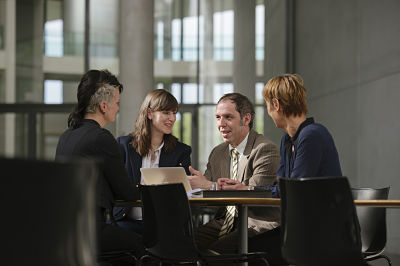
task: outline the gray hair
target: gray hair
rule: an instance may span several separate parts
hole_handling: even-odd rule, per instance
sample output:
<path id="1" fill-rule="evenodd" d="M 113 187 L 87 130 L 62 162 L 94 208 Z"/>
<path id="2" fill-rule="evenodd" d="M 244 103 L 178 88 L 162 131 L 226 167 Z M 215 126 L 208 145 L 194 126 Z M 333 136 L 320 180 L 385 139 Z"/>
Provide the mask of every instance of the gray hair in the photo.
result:
<path id="1" fill-rule="evenodd" d="M 117 87 L 106 83 L 103 83 L 91 97 L 88 105 L 86 109 L 86 113 L 95 113 L 98 107 L 102 101 L 105 101 L 106 103 L 110 103 L 114 97 L 115 96 Z"/>

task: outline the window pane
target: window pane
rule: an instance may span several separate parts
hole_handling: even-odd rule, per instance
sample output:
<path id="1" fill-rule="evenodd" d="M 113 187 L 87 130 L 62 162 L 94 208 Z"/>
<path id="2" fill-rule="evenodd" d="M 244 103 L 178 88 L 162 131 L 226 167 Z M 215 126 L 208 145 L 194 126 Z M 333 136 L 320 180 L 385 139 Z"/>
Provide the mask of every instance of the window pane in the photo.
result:
<path id="1" fill-rule="evenodd" d="M 179 139 L 177 140 L 182 140 L 181 136 L 180 132 L 181 133 L 182 120 L 181 119 L 181 114 L 179 111 L 176 115 L 176 121 L 172 129 L 172 135 L 173 135 Z"/>
<path id="2" fill-rule="evenodd" d="M 229 61 L 233 60 L 233 44 L 234 38 L 233 40 L 234 30 L 234 16 L 233 10 L 227 10 L 220 12 L 215 12 L 214 15 L 214 59 L 218 61 Z"/>
<path id="3" fill-rule="evenodd" d="M 179 61 L 181 58 L 181 19 L 174 19 L 172 20 L 171 37 L 172 57 L 172 60 L 175 61 Z"/>
<path id="4" fill-rule="evenodd" d="M 255 108 L 256 116 L 255 114 L 255 119 L 254 123 L 255 123 L 254 127 L 257 132 L 261 134 L 265 133 L 264 132 L 264 124 L 265 108 L 260 106 L 258 106 Z"/>
<path id="5" fill-rule="evenodd" d="M 199 170 L 204 173 L 207 163 L 209 154 L 214 147 L 219 144 L 222 143 L 222 139 L 218 131 L 216 126 L 215 111 L 216 106 L 201 106 L 199 109 L 199 133 L 198 131 L 199 138 L 198 142 L 202 145 L 198 145 L 199 149 L 198 153 L 199 157 Z"/>
<path id="6" fill-rule="evenodd" d="M 59 104 L 63 103 L 63 84 L 61 80 L 45 80 L 44 87 L 44 103 L 49 104 Z"/>
<path id="7" fill-rule="evenodd" d="M 177 99 L 178 103 L 181 103 L 181 85 L 178 83 L 174 83 L 172 84 L 171 85 L 171 92 L 176 99 Z"/>
<path id="8" fill-rule="evenodd" d="M 262 95 L 262 91 L 264 87 L 264 83 L 262 82 L 257 82 L 255 88 L 255 94 L 256 104 L 264 104 L 264 100 Z"/>
<path id="9" fill-rule="evenodd" d="M 264 60 L 264 47 L 265 17 L 265 6 L 263 5 L 257 5 L 256 8 L 256 54 L 256 60 Z"/>
<path id="10" fill-rule="evenodd" d="M 183 20 L 183 60 L 188 61 L 196 61 L 197 59 L 197 49 L 198 27 L 197 22 L 198 24 L 198 18 L 193 16 L 191 17 L 185 17 Z"/>
<path id="11" fill-rule="evenodd" d="M 197 84 L 195 83 L 186 83 L 184 84 L 183 85 L 183 103 L 186 104 L 194 104 L 198 102 L 197 97 Z"/>

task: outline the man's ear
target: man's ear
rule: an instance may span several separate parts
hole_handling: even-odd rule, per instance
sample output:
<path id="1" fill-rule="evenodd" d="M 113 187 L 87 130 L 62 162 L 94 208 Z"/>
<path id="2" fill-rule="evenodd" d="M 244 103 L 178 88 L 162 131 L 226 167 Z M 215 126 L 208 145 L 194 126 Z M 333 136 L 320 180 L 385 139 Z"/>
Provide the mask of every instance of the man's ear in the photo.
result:
<path id="1" fill-rule="evenodd" d="M 251 115 L 252 114 L 248 113 L 244 115 L 243 118 L 243 124 L 244 126 L 248 126 L 250 123 L 251 119 Z"/>

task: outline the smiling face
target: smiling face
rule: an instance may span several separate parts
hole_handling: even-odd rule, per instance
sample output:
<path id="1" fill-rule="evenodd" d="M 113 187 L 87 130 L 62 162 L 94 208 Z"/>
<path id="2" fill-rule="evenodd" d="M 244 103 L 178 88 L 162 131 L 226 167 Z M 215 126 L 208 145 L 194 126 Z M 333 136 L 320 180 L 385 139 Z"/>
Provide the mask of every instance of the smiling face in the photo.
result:
<path id="1" fill-rule="evenodd" d="M 149 109 L 148 113 L 148 117 L 151 121 L 151 131 L 152 133 L 171 134 L 173 126 L 176 120 L 176 111 L 150 111 Z"/>
<path id="2" fill-rule="evenodd" d="M 240 113 L 236 109 L 236 104 L 229 100 L 225 100 L 218 103 L 216 110 L 216 117 L 217 127 L 224 141 L 234 147 L 238 146 L 244 139 L 250 130 L 249 123 L 251 119 L 251 115 L 247 114 L 242 118 L 240 118 Z"/>

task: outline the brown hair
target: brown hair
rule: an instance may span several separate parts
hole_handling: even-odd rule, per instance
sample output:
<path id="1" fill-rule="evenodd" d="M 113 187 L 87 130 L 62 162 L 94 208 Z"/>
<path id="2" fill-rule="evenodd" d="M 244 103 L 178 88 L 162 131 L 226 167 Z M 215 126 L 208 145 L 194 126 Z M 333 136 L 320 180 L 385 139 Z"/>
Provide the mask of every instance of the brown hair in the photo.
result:
<path id="1" fill-rule="evenodd" d="M 247 97 L 239 93 L 228 93 L 223 96 L 219 99 L 218 104 L 222 101 L 229 100 L 236 104 L 236 111 L 239 112 L 241 120 L 248 112 L 251 116 L 251 119 L 249 124 L 249 128 L 252 130 L 255 113 L 253 105 Z"/>
<path id="2" fill-rule="evenodd" d="M 270 79 L 265 86 L 262 92 L 265 101 L 271 104 L 274 98 L 277 99 L 282 107 L 283 114 L 287 117 L 292 115 L 299 116 L 308 112 L 308 108 L 306 102 L 306 90 L 303 85 L 303 81 L 300 75 L 294 74 L 286 74 L 277 76 Z"/>
<path id="3" fill-rule="evenodd" d="M 148 155 L 150 151 L 151 147 L 151 122 L 147 115 L 148 110 L 155 111 L 178 111 L 178 103 L 176 99 L 172 94 L 167 91 L 163 89 L 157 89 L 150 92 L 146 97 L 140 108 L 138 117 L 137 117 L 133 132 L 130 134 L 133 136 L 133 140 L 131 143 L 132 146 L 140 156 L 144 157 Z M 164 134 L 164 144 L 163 148 L 167 152 L 172 151 L 175 147 L 178 139 L 171 134 Z"/>

